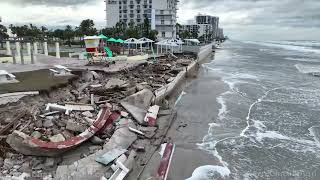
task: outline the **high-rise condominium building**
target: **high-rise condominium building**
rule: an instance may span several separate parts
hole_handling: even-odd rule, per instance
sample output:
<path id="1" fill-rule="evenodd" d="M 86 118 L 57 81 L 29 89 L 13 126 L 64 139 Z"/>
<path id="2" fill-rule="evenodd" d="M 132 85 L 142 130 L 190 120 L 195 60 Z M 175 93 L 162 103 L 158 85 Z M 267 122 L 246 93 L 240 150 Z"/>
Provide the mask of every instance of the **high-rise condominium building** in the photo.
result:
<path id="1" fill-rule="evenodd" d="M 219 21 L 219 17 L 212 16 L 208 15 L 202 15 L 200 14 L 195 17 L 196 20 L 196 24 L 209 25 L 213 26 L 212 27 L 212 32 L 213 38 L 217 38 L 218 37 Z"/>
<path id="2" fill-rule="evenodd" d="M 175 38 L 176 36 L 177 9 L 178 0 L 106 0 L 106 27 L 113 27 L 119 22 L 124 22 L 128 24 L 133 21 L 136 25 L 143 23 L 145 19 L 148 19 L 151 25 L 151 29 L 158 31 L 158 39 L 166 39 Z"/>

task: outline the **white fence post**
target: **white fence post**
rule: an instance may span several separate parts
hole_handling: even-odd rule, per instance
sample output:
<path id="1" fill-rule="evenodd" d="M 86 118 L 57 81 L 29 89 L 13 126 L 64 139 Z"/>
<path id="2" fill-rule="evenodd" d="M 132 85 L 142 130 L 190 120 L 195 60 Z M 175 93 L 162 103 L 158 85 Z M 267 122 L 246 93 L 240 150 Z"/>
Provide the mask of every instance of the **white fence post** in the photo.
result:
<path id="1" fill-rule="evenodd" d="M 6 55 L 12 55 L 10 44 L 10 41 L 6 41 Z"/>
<path id="2" fill-rule="evenodd" d="M 29 43 L 27 43 L 27 52 L 28 56 L 31 56 L 31 44 Z"/>
<path id="3" fill-rule="evenodd" d="M 34 42 L 34 55 L 37 55 L 38 53 L 38 51 L 37 42 Z"/>
<path id="4" fill-rule="evenodd" d="M 56 58 L 60 58 L 60 53 L 59 42 L 57 42 L 55 43 L 56 47 Z"/>
<path id="5" fill-rule="evenodd" d="M 21 56 L 20 51 L 20 44 L 21 43 L 17 42 L 14 44 L 16 45 L 16 49 L 17 57 Z"/>
<path id="6" fill-rule="evenodd" d="M 47 42 L 44 42 L 43 44 L 44 48 L 44 52 L 45 56 L 48 56 L 48 46 Z"/>

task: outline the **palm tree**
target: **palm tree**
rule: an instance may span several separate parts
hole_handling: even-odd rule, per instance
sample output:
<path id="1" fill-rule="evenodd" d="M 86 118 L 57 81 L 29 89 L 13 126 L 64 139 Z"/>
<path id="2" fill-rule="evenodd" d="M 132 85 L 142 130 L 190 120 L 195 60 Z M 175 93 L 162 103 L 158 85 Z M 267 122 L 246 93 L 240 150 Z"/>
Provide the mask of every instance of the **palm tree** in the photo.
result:
<path id="1" fill-rule="evenodd" d="M 73 28 L 69 25 L 67 25 L 63 33 L 64 39 L 67 39 L 67 44 L 68 42 L 69 47 L 71 47 L 71 39 L 75 37 L 75 34 Z"/>
<path id="2" fill-rule="evenodd" d="M 0 24 L 0 39 L 2 49 L 3 47 L 3 40 L 8 38 L 9 37 L 7 33 L 7 28 L 3 25 Z"/>

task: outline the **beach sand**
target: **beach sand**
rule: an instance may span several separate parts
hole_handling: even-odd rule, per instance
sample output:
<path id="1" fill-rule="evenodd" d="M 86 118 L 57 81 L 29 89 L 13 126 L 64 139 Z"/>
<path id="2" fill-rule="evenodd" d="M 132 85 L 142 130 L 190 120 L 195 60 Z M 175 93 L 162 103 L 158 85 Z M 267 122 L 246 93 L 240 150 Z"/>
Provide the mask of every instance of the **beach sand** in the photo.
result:
<path id="1" fill-rule="evenodd" d="M 172 160 L 172 162 L 168 176 L 168 180 L 180 180 L 189 178 L 197 167 L 207 165 L 220 165 L 219 160 L 213 156 L 211 152 L 206 152 L 198 148 L 197 143 L 202 143 L 203 138 L 207 133 L 209 128 L 208 124 L 212 123 L 217 116 L 220 108 L 220 105 L 216 102 L 216 98 L 221 94 L 227 90 L 227 85 L 223 83 L 217 75 L 203 67 L 201 67 L 199 71 L 198 77 L 189 82 L 183 91 L 186 93 L 176 105 L 177 113 L 177 118 L 173 123 L 166 137 L 171 140 L 177 145 Z M 212 59 L 207 61 L 209 62 L 213 59 Z"/>

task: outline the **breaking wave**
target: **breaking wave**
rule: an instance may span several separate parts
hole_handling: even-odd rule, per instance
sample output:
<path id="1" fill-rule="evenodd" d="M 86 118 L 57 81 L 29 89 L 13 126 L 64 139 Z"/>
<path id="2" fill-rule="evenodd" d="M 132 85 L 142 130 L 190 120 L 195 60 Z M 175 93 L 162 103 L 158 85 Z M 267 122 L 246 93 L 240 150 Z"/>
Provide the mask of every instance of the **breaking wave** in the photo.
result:
<path id="1" fill-rule="evenodd" d="M 320 73 L 320 65 L 316 66 L 317 65 L 308 65 L 296 64 L 295 66 L 298 71 L 304 74 L 316 73 Z"/>
<path id="2" fill-rule="evenodd" d="M 293 43 L 287 43 L 275 42 L 269 41 L 269 42 L 251 41 L 243 41 L 246 43 L 255 44 L 265 46 L 277 48 L 280 48 L 288 50 L 304 52 L 309 53 L 313 53 L 320 54 L 320 49 L 314 48 L 316 46 L 303 46 L 301 43 L 300 45 Z"/>
<path id="3" fill-rule="evenodd" d="M 226 178 L 230 175 L 230 171 L 228 168 L 221 166 L 205 165 L 207 166 L 202 166 L 195 169 L 196 170 L 192 173 L 192 177 L 191 177 L 185 180 L 194 180 L 215 179 Z"/>

